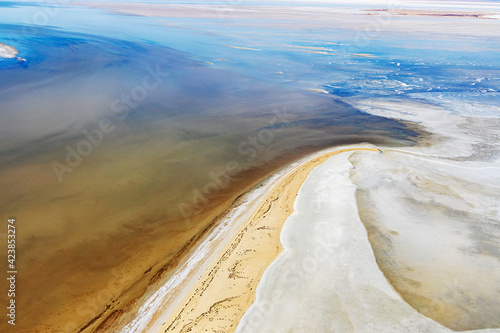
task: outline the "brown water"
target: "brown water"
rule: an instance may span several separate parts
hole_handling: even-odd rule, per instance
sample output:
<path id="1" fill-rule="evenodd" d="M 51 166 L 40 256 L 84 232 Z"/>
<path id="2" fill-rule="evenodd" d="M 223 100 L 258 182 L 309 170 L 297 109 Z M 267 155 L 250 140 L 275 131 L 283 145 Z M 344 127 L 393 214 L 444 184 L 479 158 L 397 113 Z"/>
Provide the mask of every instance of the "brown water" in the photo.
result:
<path id="1" fill-rule="evenodd" d="M 18 329 L 23 332 L 78 331 L 95 327 L 114 311 L 115 315 L 144 292 L 148 284 L 169 273 L 169 262 L 198 235 L 239 195 L 282 166 L 309 153 L 332 145 L 367 141 L 388 144 L 411 144 L 407 137 L 415 134 L 397 122 L 365 114 L 329 96 L 307 91 L 293 85 L 282 85 L 229 69 L 213 68 L 182 53 L 161 46 L 87 37 L 76 40 L 49 32 L 42 43 L 32 40 L 28 44 L 33 48 L 32 61 L 22 66 L 3 67 L 0 95 L 1 104 L 0 185 L 3 191 L 0 202 L 3 220 L 15 216 L 17 225 Z"/>

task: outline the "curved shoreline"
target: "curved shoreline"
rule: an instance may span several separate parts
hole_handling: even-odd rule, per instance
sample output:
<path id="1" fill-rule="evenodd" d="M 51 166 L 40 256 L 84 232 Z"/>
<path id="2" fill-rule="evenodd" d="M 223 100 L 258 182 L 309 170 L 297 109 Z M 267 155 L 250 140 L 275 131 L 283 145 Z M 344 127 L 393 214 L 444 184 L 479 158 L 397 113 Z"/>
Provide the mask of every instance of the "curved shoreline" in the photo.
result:
<path id="1" fill-rule="evenodd" d="M 340 147 L 316 153 L 293 164 L 271 177 L 262 188 L 265 193 L 254 190 L 253 200 L 243 199 L 247 213 L 245 219 L 232 219 L 230 224 L 237 227 L 228 233 L 216 235 L 224 238 L 205 263 L 204 268 L 195 272 L 174 292 L 176 301 L 161 309 L 149 308 L 151 320 L 136 332 L 187 332 L 191 331 L 244 332 L 256 307 L 259 314 L 278 309 L 268 326 L 257 326 L 259 331 L 278 329 L 273 322 L 281 313 L 306 302 L 307 298 L 283 303 L 281 296 L 272 293 L 275 289 L 288 290 L 280 283 L 256 296 L 257 285 L 262 289 L 261 282 L 270 283 L 269 275 L 274 276 L 295 270 L 283 268 L 276 273 L 267 273 L 281 261 L 282 242 L 286 248 L 289 233 L 281 230 L 293 210 L 299 190 L 316 169 L 324 168 L 331 157 L 342 153 L 350 167 L 332 168 L 348 173 L 349 186 L 359 187 L 349 199 L 339 199 L 340 205 L 354 201 L 357 208 L 349 211 L 352 221 L 357 221 L 359 244 L 364 244 L 364 262 L 371 266 L 370 271 L 354 263 L 347 265 L 352 274 L 366 277 L 356 279 L 355 283 L 368 294 L 367 298 L 348 283 L 339 290 L 351 290 L 354 297 L 365 302 L 363 306 L 371 309 L 370 320 L 356 313 L 361 309 L 354 305 L 351 294 L 340 296 L 352 303 L 346 310 L 354 319 L 348 317 L 336 318 L 335 325 L 348 325 L 346 332 L 375 327 L 404 332 L 427 328 L 437 332 L 451 332 L 450 328 L 463 331 L 485 328 L 482 332 L 498 332 L 494 323 L 494 309 L 485 312 L 459 298 L 450 300 L 443 296 L 451 291 L 455 293 L 469 292 L 482 298 L 489 288 L 476 288 L 466 280 L 455 281 L 452 274 L 466 274 L 473 277 L 478 265 L 469 262 L 446 276 L 446 260 L 457 261 L 457 254 L 449 258 L 434 251 L 444 262 L 439 264 L 431 257 L 417 262 L 405 254 L 414 252 L 408 244 L 432 241 L 434 248 L 441 247 L 443 251 L 462 251 L 461 247 L 474 239 L 468 237 L 467 228 L 477 227 L 459 219 L 463 226 L 451 230 L 458 235 L 464 235 L 459 243 L 456 236 L 445 237 L 446 233 L 437 239 L 425 236 L 433 230 L 420 230 L 418 225 L 412 225 L 415 216 L 431 207 L 414 209 L 406 204 L 404 193 L 414 193 L 419 200 L 426 196 L 431 200 L 447 199 L 440 204 L 446 206 L 459 190 L 457 179 L 470 179 L 470 173 L 485 165 L 481 162 L 476 162 L 471 158 L 467 165 L 450 159 L 448 146 L 464 139 L 462 132 L 436 133 L 432 144 L 384 150 L 387 154 L 369 154 L 363 151 L 383 152 L 377 147 L 367 144 L 362 147 Z M 498 265 L 493 261 L 484 261 L 480 254 L 468 252 L 461 256 L 477 255 L 474 260 L 491 272 Z M 438 204 L 431 213 L 438 217 L 435 223 L 437 235 L 446 223 Z M 387 192 L 396 197 L 383 198 L 386 192 L 380 192 L 379 187 L 396 176 L 389 184 L 397 184 Z M 399 261 L 412 267 L 409 272 L 417 271 L 413 277 L 405 269 L 394 269 L 390 263 Z M 399 209 L 397 219 L 404 222 L 398 228 L 388 216 L 395 206 Z M 371 275 L 378 276 L 370 292 L 361 287 L 370 281 Z M 486 286 L 495 281 L 495 275 L 481 274 Z M 393 310 L 383 313 L 377 310 L 378 300 Z M 286 325 L 300 317 L 300 312 L 280 322 Z M 416 247 L 415 256 L 425 256 L 426 246 Z M 445 311 L 454 311 L 465 306 L 466 312 L 444 316 Z M 478 186 L 490 176 L 472 177 Z M 389 254 L 382 252 L 393 244 L 400 244 Z M 410 184 L 400 183 L 399 173 L 410 180 Z M 314 251 L 314 243 L 309 243 L 309 247 L 294 251 Z M 423 267 L 425 272 L 423 277 L 412 282 Z M 496 295 L 494 291 L 487 301 L 494 305 Z M 420 180 L 429 178 L 437 184 L 432 186 Z M 483 319 L 470 321 L 474 313 L 480 314 Z M 446 174 L 441 178 L 432 178 L 437 171 Z M 371 202 L 372 198 L 382 198 L 385 202 Z M 134 332 L 130 325 L 121 332 Z M 496 178 L 490 178 L 494 187 L 498 185 Z M 454 282 L 451 290 L 448 284 L 450 277 Z M 441 191 L 450 185 L 449 194 Z M 353 228 L 347 222 L 343 222 L 345 228 Z M 346 280 L 345 276 L 339 280 L 341 286 Z M 359 251 L 359 247 L 351 247 L 351 251 Z M 338 242 L 342 243 L 349 240 L 350 236 Z M 213 239 L 206 239 L 203 244 L 208 244 Z M 437 275 L 440 281 L 434 284 Z M 497 193 L 493 186 L 491 193 Z M 384 223 L 392 223 L 390 228 Z M 321 201 L 310 199 L 313 203 Z M 432 129 L 436 126 L 425 126 Z"/>
<path id="2" fill-rule="evenodd" d="M 289 165 L 242 198 L 241 202 L 224 216 L 215 228 L 200 245 L 197 250 L 167 283 L 145 301 L 134 321 L 125 326 L 120 332 L 181 332 L 189 328 L 201 331 L 205 329 L 229 332 L 235 329 L 239 320 L 254 300 L 255 289 L 264 271 L 281 252 L 280 233 L 285 220 L 293 211 L 293 205 L 298 191 L 312 169 L 324 162 L 333 155 L 348 151 L 363 150 L 378 152 L 380 151 L 369 144 L 362 147 L 340 147 L 316 153 Z M 232 220 L 228 226 L 228 219 Z"/>
<path id="3" fill-rule="evenodd" d="M 244 315 L 237 328 L 236 333 L 305 331 L 318 332 L 449 332 L 455 331 L 500 332 L 495 323 L 495 305 L 494 278 L 487 277 L 497 272 L 495 264 L 479 256 L 447 273 L 456 263 L 456 253 L 469 239 L 460 219 L 453 221 L 461 225 L 455 230 L 464 235 L 461 241 L 440 215 L 439 222 L 433 221 L 431 226 L 417 218 L 419 212 L 409 208 L 400 192 L 410 189 L 406 184 L 391 180 L 391 168 L 380 168 L 381 163 L 400 163 L 410 156 L 387 148 L 381 155 L 358 151 L 337 155 L 312 170 L 301 188 L 295 204 L 296 212 L 287 219 L 281 234 L 281 241 L 285 250 L 266 270 L 257 289 L 256 300 Z M 420 172 L 432 178 L 433 160 L 426 159 L 420 164 L 406 164 L 410 169 L 409 173 Z M 474 303 L 464 302 L 457 296 L 464 293 L 473 299 L 477 297 L 485 304 L 491 304 L 490 309 L 476 309 Z M 375 184 L 381 183 L 398 184 L 388 192 L 394 196 L 390 197 Z M 374 205 L 359 196 L 367 193 L 377 200 Z M 451 173 L 449 177 L 452 186 L 458 173 Z M 417 198 L 425 195 L 416 189 L 411 189 Z M 396 263 L 400 263 L 404 269 L 394 269 Z M 439 210 L 429 210 L 429 214 L 438 214 Z M 471 285 L 468 275 L 475 276 Z M 474 320 L 470 319 L 469 313 L 475 313 Z M 391 245 L 403 244 L 391 250 Z M 441 281 L 433 281 L 435 276 L 439 276 Z M 455 195 L 451 186 L 449 196 Z M 436 260 L 436 256 L 450 263 Z M 432 188 L 426 195 L 433 196 Z M 414 258 L 408 257 L 407 249 Z M 481 267 L 483 274 L 476 273 Z M 439 256 L 444 251 L 449 255 Z M 376 213 L 383 214 L 381 219 Z"/>

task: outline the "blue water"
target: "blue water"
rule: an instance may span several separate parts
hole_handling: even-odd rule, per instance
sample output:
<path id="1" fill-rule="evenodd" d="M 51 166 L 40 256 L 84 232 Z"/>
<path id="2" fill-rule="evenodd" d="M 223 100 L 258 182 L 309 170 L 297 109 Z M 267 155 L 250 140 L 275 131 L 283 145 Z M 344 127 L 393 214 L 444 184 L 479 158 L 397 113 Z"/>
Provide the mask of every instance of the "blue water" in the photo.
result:
<path id="1" fill-rule="evenodd" d="M 281 83 L 280 77 L 269 73 L 284 71 L 287 83 L 293 82 L 302 87 L 323 85 L 327 91 L 340 96 L 379 95 L 411 96 L 415 93 L 436 92 L 456 93 L 456 97 L 477 99 L 477 93 L 482 92 L 485 99 L 498 96 L 500 63 L 498 41 L 477 37 L 471 47 L 469 40 L 435 40 L 404 36 L 395 33 L 389 38 L 371 40 L 367 46 L 352 43 L 352 33 L 338 29 L 330 29 L 326 31 L 308 31 L 283 38 L 283 30 L 265 25 L 265 21 L 246 20 L 250 25 L 241 25 L 230 31 L 217 19 L 171 18 L 167 20 L 127 15 L 118 15 L 102 10 L 65 5 L 47 9 L 30 2 L 17 3 L 11 1 L 2 3 L 4 8 L 0 13 L 0 21 L 5 24 L 0 28 L 2 40 L 20 50 L 20 56 L 27 59 L 25 67 L 40 61 L 46 56 L 37 45 L 45 42 L 45 48 L 60 48 L 61 41 L 51 41 L 44 29 L 50 29 L 61 38 L 65 36 L 74 43 L 75 35 L 81 34 L 80 38 L 117 40 L 125 42 L 163 46 L 184 52 L 188 58 L 202 62 L 223 58 L 232 60 L 225 63 L 218 62 L 217 66 L 239 72 L 244 75 Z M 324 47 L 331 50 L 332 55 L 325 55 L 297 52 L 283 45 Z M 257 48 L 257 53 L 220 46 L 229 45 Z M 377 58 L 352 58 L 353 53 L 369 53 Z M 397 80 L 409 86 L 400 89 L 392 86 Z M 12 65 L 13 60 L 3 60 L 0 66 Z M 319 41 L 311 44 L 311 34 Z M 374 87 L 364 81 L 378 82 Z M 469 52 L 472 46 L 478 49 Z"/>
<path id="2" fill-rule="evenodd" d="M 443 105 L 458 113 L 464 111 L 453 106 L 458 103 L 482 104 L 476 115 L 499 103 L 500 77 L 499 42 L 488 38 L 452 38 L 444 40 L 415 34 L 388 33 L 365 44 L 355 43 L 353 31 L 321 26 L 295 27 L 293 22 L 283 20 L 273 26 L 261 19 L 238 20 L 183 18 L 154 18 L 117 14 L 104 10 L 66 4 L 2 1 L 0 5 L 0 42 L 14 46 L 22 59 L 1 59 L 0 64 L 0 188 L 5 189 L 0 198 L 0 210 L 18 217 L 25 233 L 18 245 L 23 248 L 24 282 L 30 292 L 20 298 L 26 317 L 37 323 L 63 308 L 65 299 L 75 299 L 65 291 L 83 294 L 93 292 L 92 280 L 111 280 L 111 268 L 137 255 L 136 247 L 150 247 L 152 254 L 167 241 L 181 248 L 194 234 L 177 232 L 188 230 L 177 207 L 180 203 L 192 201 L 192 193 L 212 181 L 209 172 L 218 172 L 230 161 L 238 163 L 246 173 L 236 178 L 219 201 L 234 199 L 252 181 L 273 171 L 292 158 L 332 145 L 359 142 L 410 145 L 419 134 L 397 121 L 364 113 L 349 105 L 350 99 L 369 98 L 415 99 Z M 60 181 L 53 170 L 53 162 L 66 163 L 68 146 L 73 149 L 88 138 L 81 133 L 95 130 L 103 119 L 111 121 L 116 130 L 104 136 L 100 144 Z M 252 159 L 238 148 L 263 130 L 272 131 L 273 137 Z M 131 94 L 144 91 L 145 84 L 153 84 L 158 81 L 139 102 L 130 101 Z M 70 282 L 76 271 L 92 278 L 78 284 L 79 291 Z M 172 253 L 160 253 L 155 260 L 167 260 Z M 311 53 L 312 48 L 324 48 L 323 53 Z M 321 94 L 310 89 L 322 89 L 330 94 Z M 225 0 L 208 3 L 226 5 Z M 176 227 L 175 234 L 170 234 L 171 224 Z"/>

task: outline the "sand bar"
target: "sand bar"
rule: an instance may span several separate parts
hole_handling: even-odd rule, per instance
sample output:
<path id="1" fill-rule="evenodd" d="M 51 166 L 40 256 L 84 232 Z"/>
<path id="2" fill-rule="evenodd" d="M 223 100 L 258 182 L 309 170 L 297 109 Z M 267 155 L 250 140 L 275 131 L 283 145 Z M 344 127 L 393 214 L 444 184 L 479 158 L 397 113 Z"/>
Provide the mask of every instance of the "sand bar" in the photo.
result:
<path id="1" fill-rule="evenodd" d="M 159 331 L 157 332 L 216 331 L 230 332 L 234 330 L 243 314 L 253 301 L 256 287 L 265 269 L 281 253 L 280 233 L 284 222 L 293 211 L 293 205 L 299 189 L 312 169 L 334 155 L 342 152 L 354 150 L 366 150 L 378 152 L 372 145 L 357 147 L 346 147 L 315 154 L 294 164 L 277 173 L 271 181 L 256 190 L 258 195 L 249 194 L 241 208 L 249 215 L 233 216 L 230 225 L 239 227 L 235 230 L 227 227 L 227 221 L 222 223 L 223 228 L 218 228 L 203 243 L 182 268 L 175 274 L 180 276 L 178 282 L 170 280 L 144 303 L 136 319 L 123 328 L 122 332 Z"/>
<path id="2" fill-rule="evenodd" d="M 495 166 L 473 161 L 475 151 L 462 144 L 462 153 L 471 154 L 468 162 L 452 161 L 443 153 L 451 151 L 446 146 L 464 139 L 462 133 L 443 132 L 433 138 L 439 141 L 434 146 L 411 148 L 383 148 L 385 153 L 374 147 L 353 148 L 333 151 L 314 158 L 287 172 L 257 206 L 250 207 L 254 213 L 242 226 L 235 237 L 230 237 L 224 250 L 169 313 L 158 332 L 280 332 L 299 328 L 321 332 L 341 331 L 442 332 L 477 330 L 484 332 L 498 332 L 496 317 L 498 259 L 494 253 L 495 247 L 487 237 L 477 235 L 477 230 L 488 228 L 493 236 L 498 218 L 494 197 L 498 194 Z M 436 127 L 433 121 L 464 122 L 462 118 L 451 116 L 444 120 L 424 117 L 430 128 Z M 437 206 L 411 207 L 418 201 L 425 203 L 428 197 Z M 453 209 L 463 210 L 462 217 L 445 215 Z M 464 214 L 477 214 L 475 224 L 463 218 Z M 467 199 L 466 204 L 457 194 L 460 188 Z M 415 193 L 414 199 L 405 199 L 404 193 Z M 426 211 L 433 216 L 420 219 L 421 212 Z M 408 105 L 415 113 L 421 109 L 416 105 Z M 487 310 L 482 309 L 478 301 L 488 304 Z M 394 262 L 400 262 L 403 268 L 399 268 Z M 461 179 L 468 179 L 467 187 Z M 384 186 L 393 186 L 384 192 Z M 483 193 L 474 193 L 477 187 Z M 398 165 L 388 168 L 387 163 Z"/>
<path id="3" fill-rule="evenodd" d="M 482 237 L 483 249 L 475 254 L 462 252 L 472 239 L 467 228 L 477 228 L 478 220 L 473 223 L 467 220 L 446 218 L 439 210 L 421 206 L 411 210 L 412 206 L 402 193 L 415 193 L 415 202 L 426 196 L 435 199 L 435 205 L 468 207 L 458 202 L 462 198 L 453 198 L 456 193 L 456 177 L 461 173 L 468 174 L 472 171 L 456 166 L 452 175 L 439 179 L 444 185 L 422 181 L 419 189 L 411 189 L 401 178 L 415 179 L 415 174 L 423 178 L 422 172 L 431 178 L 438 168 L 433 161 L 421 158 L 421 163 L 407 163 L 409 156 L 402 152 L 395 154 L 388 147 L 380 154 L 364 151 L 351 151 L 336 155 L 312 170 L 300 190 L 294 205 L 295 213 L 287 219 L 281 234 L 284 251 L 266 270 L 256 291 L 256 299 L 239 323 L 236 333 L 265 332 L 435 332 L 469 331 L 497 326 L 495 285 L 498 285 L 498 262 L 491 253 L 486 256 L 488 237 Z M 492 203 L 485 186 L 477 204 L 473 202 L 475 211 Z M 370 205 L 362 197 L 368 190 L 375 203 Z M 378 167 L 383 163 L 398 163 L 398 168 Z M 499 332 L 499 329 L 484 329 L 475 332 Z M 485 217 L 488 213 L 487 207 L 483 209 Z M 422 219 L 424 212 L 430 215 Z"/>

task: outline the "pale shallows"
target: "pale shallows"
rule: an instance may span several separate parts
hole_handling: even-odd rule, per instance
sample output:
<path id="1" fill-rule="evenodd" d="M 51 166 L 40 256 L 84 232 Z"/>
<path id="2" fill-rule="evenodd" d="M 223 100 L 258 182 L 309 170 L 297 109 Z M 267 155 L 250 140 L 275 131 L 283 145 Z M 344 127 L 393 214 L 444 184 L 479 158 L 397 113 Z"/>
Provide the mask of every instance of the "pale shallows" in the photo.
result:
<path id="1" fill-rule="evenodd" d="M 243 317 L 236 332 L 286 332 L 291 331 L 340 332 L 443 332 L 474 330 L 498 326 L 500 263 L 498 249 L 500 226 L 498 199 L 500 192 L 500 181 L 497 167 L 486 168 L 414 155 L 410 152 L 383 149 L 383 153 L 360 151 L 343 153 L 335 156 L 313 170 L 300 190 L 294 205 L 295 212 L 286 221 L 281 236 L 284 252 L 266 270 L 256 292 L 256 300 Z M 485 329 L 484 333 L 500 331 Z"/>
<path id="2" fill-rule="evenodd" d="M 115 1 L 94 3 L 6 1 L 0 3 L 0 204 L 5 219 L 15 217 L 19 227 L 19 284 L 24 291 L 18 295 L 19 331 L 114 332 L 133 324 L 151 296 L 173 284 L 187 261 L 212 238 L 220 214 L 232 212 L 242 195 L 285 166 L 324 148 L 366 142 L 385 148 L 433 143 L 431 150 L 417 152 L 427 158 L 446 148 L 456 163 L 474 154 L 489 168 L 497 157 L 500 79 L 498 3 L 492 2 L 371 2 L 367 4 L 318 1 L 276 3 L 200 2 L 192 3 Z M 431 172 L 437 166 L 425 163 L 415 174 L 447 187 L 468 183 L 453 170 L 443 170 L 443 177 L 461 178 L 450 184 Z M 359 202 L 370 208 L 385 184 L 360 182 Z M 385 160 L 385 154 L 373 161 L 388 180 L 406 164 Z M 490 325 L 494 311 L 461 310 L 457 312 L 475 318 L 466 325 Z M 455 258 L 480 258 L 470 267 L 491 266 L 484 257 L 496 247 L 483 241 L 477 253 Z M 487 204 L 485 200 L 467 221 L 478 227 L 470 232 L 484 238 L 492 224 L 482 218 L 476 223 L 477 212 Z M 467 294 L 448 301 L 446 309 L 483 303 L 467 301 Z M 410 197 L 420 187 L 402 182 L 393 192 Z M 467 197 L 453 201 L 454 213 L 476 192 L 466 190 Z M 412 292 L 412 283 L 395 285 L 400 294 Z M 457 143 L 444 142 L 438 129 L 457 138 Z M 455 322 L 454 316 L 435 318 L 450 326 Z M 378 226 L 385 222 L 385 212 L 376 210 Z M 409 277 L 404 270 L 395 270 L 393 279 Z M 404 296 L 408 303 L 427 315 L 412 299 Z M 462 244 L 468 236 L 466 231 L 454 240 Z M 403 256 L 405 249 L 399 245 L 392 250 Z M 458 291 L 470 285 L 458 279 Z M 494 305 L 494 292 L 483 304 Z M 414 211 L 404 203 L 401 214 Z M 378 260 L 379 267 L 387 277 L 390 273 Z M 455 119 L 457 114 L 477 117 Z M 267 264 L 253 269 L 260 274 Z M 415 100 L 423 112 L 415 112 Z M 483 182 L 472 178 L 473 187 Z M 204 304 L 213 304 L 212 299 L 204 298 Z M 371 243 L 377 260 L 376 242 Z M 440 126 L 427 126 L 430 120 Z M 480 140 L 477 128 L 485 135 Z"/>

